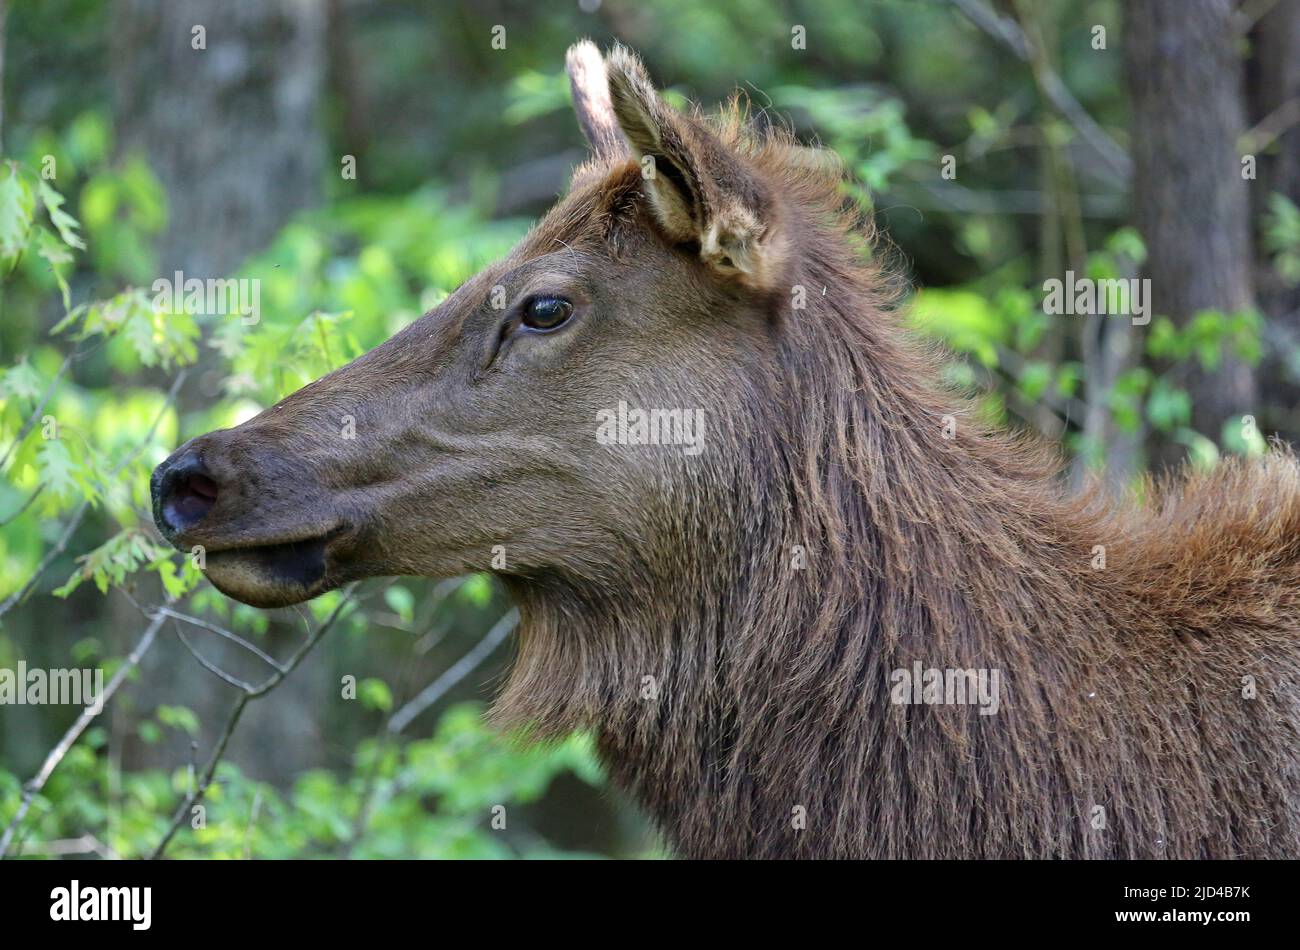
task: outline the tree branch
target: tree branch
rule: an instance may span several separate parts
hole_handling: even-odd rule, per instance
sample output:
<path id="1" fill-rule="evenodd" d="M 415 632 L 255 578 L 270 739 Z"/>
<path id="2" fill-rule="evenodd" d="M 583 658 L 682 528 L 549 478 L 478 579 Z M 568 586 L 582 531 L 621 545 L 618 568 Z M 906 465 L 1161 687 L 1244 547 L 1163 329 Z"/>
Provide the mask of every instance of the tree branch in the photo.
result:
<path id="1" fill-rule="evenodd" d="M 1086 111 L 1057 74 L 1049 69 L 1035 70 L 1035 79 L 1042 93 L 1052 105 L 1081 135 L 1092 147 L 1107 165 L 1125 182 L 1131 179 L 1133 172 L 1132 161 L 1127 154 Z M 1032 66 L 1034 62 L 1033 45 L 1018 24 L 997 14 L 980 0 L 950 0 L 969 21 L 1021 60 Z"/>
<path id="2" fill-rule="evenodd" d="M 351 585 L 338 605 L 330 615 L 292 656 L 289 660 L 259 687 L 247 688 L 241 687 L 240 695 L 230 713 L 209 759 L 197 784 L 186 798 L 180 802 L 164 835 L 150 856 L 150 860 L 160 859 L 186 816 L 203 798 L 211 784 L 216 769 L 248 703 L 264 695 L 276 686 L 288 675 L 335 624 L 352 601 L 351 594 L 356 585 Z"/>
<path id="3" fill-rule="evenodd" d="M 228 630 L 219 626 L 190 615 L 178 612 L 167 607 L 159 607 L 151 611 L 145 610 L 146 615 L 159 613 L 175 620 L 183 622 L 217 634 L 253 654 L 276 671 L 283 674 L 288 671 L 280 662 L 249 641 Z"/>
<path id="4" fill-rule="evenodd" d="M 1270 146 L 1300 120 L 1300 96 L 1288 100 L 1262 119 L 1242 136 L 1240 149 L 1245 154 L 1257 153 Z"/>
<path id="5" fill-rule="evenodd" d="M 43 484 L 39 484 L 27 498 L 19 508 L 9 515 L 0 520 L 0 528 L 15 520 L 23 514 L 36 500 L 43 492 L 46 486 Z"/>
<path id="6" fill-rule="evenodd" d="M 508 635 L 520 621 L 518 608 L 513 608 L 502 616 L 477 644 L 441 676 L 393 715 L 388 724 L 389 734 L 399 734 L 418 716 L 482 663 Z"/>
<path id="7" fill-rule="evenodd" d="M 94 854 L 104 859 L 113 860 L 120 860 L 120 856 L 93 835 L 86 833 L 78 838 L 52 840 L 39 845 L 25 846 L 18 852 L 19 856 L 35 856 L 62 857 L 71 855 Z"/>
<path id="8" fill-rule="evenodd" d="M 173 618 L 173 627 L 178 639 L 200 666 L 220 679 L 227 684 L 247 692 L 253 689 L 252 685 L 230 674 L 201 654 L 189 641 L 181 630 L 179 624 Z"/>

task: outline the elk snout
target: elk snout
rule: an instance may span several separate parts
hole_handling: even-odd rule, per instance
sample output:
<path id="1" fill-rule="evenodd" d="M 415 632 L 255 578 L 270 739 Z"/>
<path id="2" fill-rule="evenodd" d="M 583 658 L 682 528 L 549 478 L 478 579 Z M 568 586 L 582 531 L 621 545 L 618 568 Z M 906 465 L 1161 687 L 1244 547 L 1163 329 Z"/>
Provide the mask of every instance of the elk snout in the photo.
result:
<path id="1" fill-rule="evenodd" d="M 340 562 L 355 539 L 354 522 L 337 508 L 334 494 L 324 487 L 310 465 L 291 449 L 268 447 L 256 429 L 230 429 L 208 433 L 182 446 L 154 470 L 150 484 L 154 519 L 161 534 L 177 548 L 196 558 L 195 563 L 219 590 L 253 606 L 270 607 L 299 603 L 336 585 L 348 569 Z"/>
<path id="2" fill-rule="evenodd" d="M 154 519 L 161 533 L 170 540 L 198 525 L 209 513 L 214 506 L 220 493 L 219 485 L 207 468 L 198 452 L 192 447 L 185 447 L 156 467 L 151 479 L 151 490 Z"/>

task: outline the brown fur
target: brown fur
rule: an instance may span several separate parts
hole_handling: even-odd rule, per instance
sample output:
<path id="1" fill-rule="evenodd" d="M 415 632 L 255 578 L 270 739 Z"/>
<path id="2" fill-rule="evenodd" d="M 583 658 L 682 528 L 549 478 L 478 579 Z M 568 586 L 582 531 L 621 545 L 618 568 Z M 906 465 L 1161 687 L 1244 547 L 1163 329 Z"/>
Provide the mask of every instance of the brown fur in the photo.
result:
<path id="1" fill-rule="evenodd" d="M 240 428 L 196 440 L 224 495 L 192 538 L 217 537 L 233 548 L 284 538 L 295 525 L 337 523 L 326 578 L 314 589 L 286 593 L 225 574 L 222 589 L 255 603 L 297 600 L 352 577 L 383 573 L 448 574 L 486 566 L 495 539 L 511 552 L 502 578 L 523 612 L 517 660 L 494 715 L 541 737 L 591 727 L 615 780 L 638 797 L 679 855 L 703 857 L 1294 857 L 1300 854 L 1300 467 L 1288 451 L 1144 486 L 1142 501 L 1065 496 L 1051 452 L 981 424 L 961 400 L 937 385 L 939 357 L 901 329 L 879 268 L 859 253 L 871 236 L 843 206 L 837 167 L 778 132 L 757 132 L 734 107 L 716 120 L 669 115 L 629 53 L 610 55 L 612 101 L 632 150 L 612 153 L 607 135 L 569 194 L 506 260 L 392 341 Z M 594 308 L 619 314 L 601 333 L 520 341 L 501 367 L 466 371 L 487 287 L 569 268 L 582 275 Z M 575 422 L 628 392 L 645 405 L 705 405 L 712 419 L 708 452 L 689 460 L 658 447 L 596 449 Z M 1004 678 L 1000 711 L 984 717 L 971 705 L 894 705 L 889 676 L 918 662 L 933 668 L 997 668 Z M 325 440 L 315 417 L 359 406 L 358 445 Z M 661 160 L 691 166 L 649 182 L 636 159 L 673 137 Z M 293 472 L 310 507 L 269 486 L 265 472 Z M 574 97 L 580 110 L 605 108 L 599 89 Z M 808 308 L 791 310 L 790 288 L 806 287 Z M 582 116 L 585 129 L 606 129 L 609 115 Z M 493 373 L 509 372 L 512 384 L 495 391 Z"/>

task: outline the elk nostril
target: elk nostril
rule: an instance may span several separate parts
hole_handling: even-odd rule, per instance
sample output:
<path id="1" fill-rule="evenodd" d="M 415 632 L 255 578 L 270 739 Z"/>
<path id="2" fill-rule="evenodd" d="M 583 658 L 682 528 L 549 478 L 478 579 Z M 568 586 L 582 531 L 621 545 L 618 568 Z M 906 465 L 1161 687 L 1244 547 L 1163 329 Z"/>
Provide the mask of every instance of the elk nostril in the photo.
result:
<path id="1" fill-rule="evenodd" d="M 185 487 L 194 494 L 213 502 L 217 499 L 218 489 L 216 483 L 208 477 L 199 473 L 189 475 Z"/>
<path id="2" fill-rule="evenodd" d="M 170 492 L 164 502 L 164 514 L 171 525 L 178 530 L 182 530 L 195 524 L 207 515 L 215 503 L 217 496 L 217 486 L 211 479 L 201 474 L 195 473 L 181 476 L 173 482 Z"/>
<path id="3" fill-rule="evenodd" d="M 171 537 L 192 527 L 205 518 L 216 503 L 219 493 L 219 486 L 210 476 L 197 456 L 188 453 L 173 462 L 164 462 L 155 475 L 155 513 L 159 528 L 166 536 Z"/>

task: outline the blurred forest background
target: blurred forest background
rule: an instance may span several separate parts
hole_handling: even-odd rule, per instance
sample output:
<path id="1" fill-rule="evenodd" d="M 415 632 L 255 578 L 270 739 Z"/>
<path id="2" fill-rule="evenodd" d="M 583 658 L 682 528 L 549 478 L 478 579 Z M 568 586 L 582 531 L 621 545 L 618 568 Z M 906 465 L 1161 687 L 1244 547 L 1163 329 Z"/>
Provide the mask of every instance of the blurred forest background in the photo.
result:
<path id="1" fill-rule="evenodd" d="M 237 422 L 391 335 L 509 247 L 554 199 L 586 151 L 569 106 L 563 52 L 578 37 L 633 46 L 672 97 L 714 105 L 740 87 L 754 104 L 845 157 L 909 287 L 908 318 L 953 349 L 952 380 L 978 392 L 988 412 L 1061 444 L 1076 482 L 1091 472 L 1117 486 L 1186 458 L 1202 466 L 1300 432 L 1300 0 L 585 0 L 581 2 L 345 0 L 0 0 L 0 473 L 0 668 L 102 667 L 117 690 L 99 717 L 68 706 L 0 706 L 0 854 L 132 856 L 215 857 L 465 857 L 659 854 L 657 841 L 632 806 L 606 785 L 587 736 L 529 750 L 488 732 L 481 715 L 511 655 L 509 606 L 489 579 L 372 581 L 295 610 L 264 612 L 227 601 L 157 537 L 148 510 L 148 471 L 186 438 Z M 1044 281 L 1070 272 L 1093 278 L 1151 278 L 1152 320 L 1045 314 Z M 259 279 L 261 319 L 154 312 L 151 284 L 174 275 Z"/>

